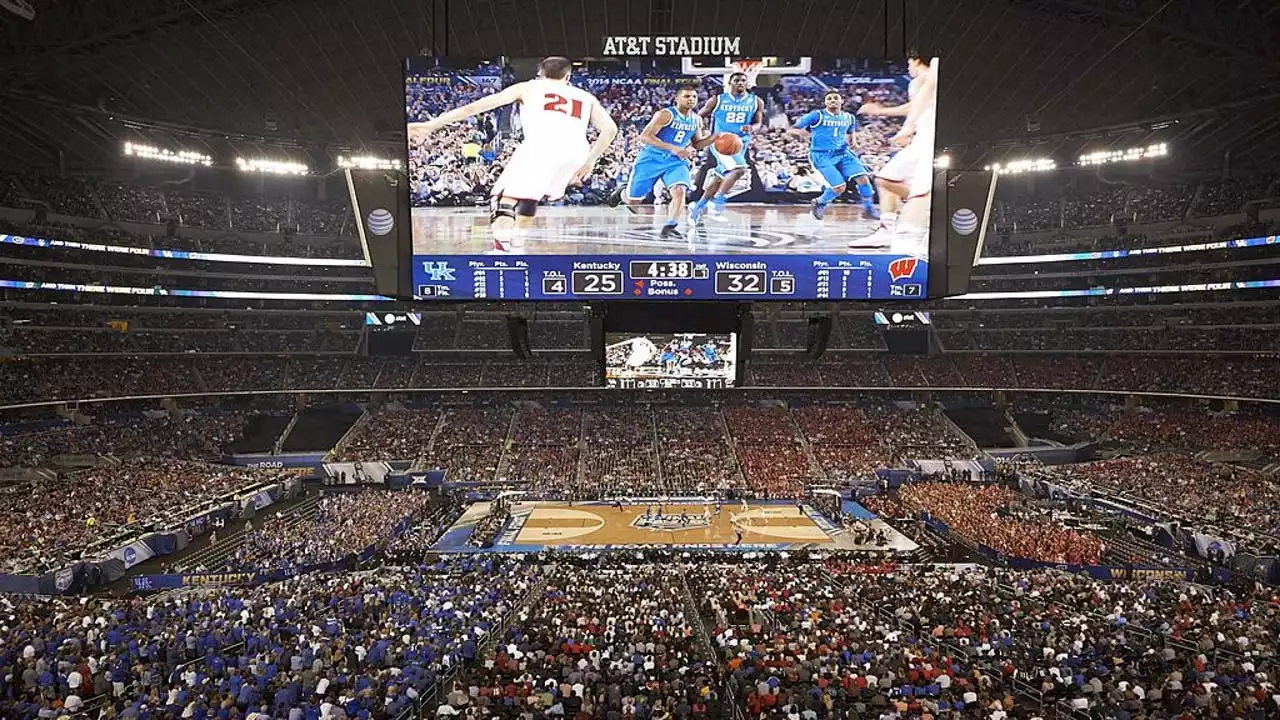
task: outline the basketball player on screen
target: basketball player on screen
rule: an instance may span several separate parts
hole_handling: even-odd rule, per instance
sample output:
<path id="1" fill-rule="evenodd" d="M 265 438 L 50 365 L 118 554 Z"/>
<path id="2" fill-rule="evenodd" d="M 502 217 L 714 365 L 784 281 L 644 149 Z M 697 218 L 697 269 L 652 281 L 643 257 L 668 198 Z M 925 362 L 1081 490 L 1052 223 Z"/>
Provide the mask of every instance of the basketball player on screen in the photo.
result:
<path id="1" fill-rule="evenodd" d="M 933 175 L 933 158 L 936 121 L 936 68 L 920 53 L 914 50 L 908 53 L 908 71 L 911 78 L 908 88 L 908 102 L 897 106 L 888 107 L 872 103 L 863 105 L 858 112 L 863 115 L 906 117 L 903 126 L 891 139 L 892 144 L 905 147 L 893 156 L 877 175 L 877 185 L 881 191 L 882 207 L 881 228 L 873 235 L 858 242 L 860 244 L 875 240 L 896 250 L 923 255 L 927 240 L 927 226 Z M 900 203 L 904 203 L 900 217 L 897 211 Z"/>
<path id="2" fill-rule="evenodd" d="M 820 175 L 826 186 L 821 194 L 813 201 L 812 216 L 819 221 L 823 219 L 827 205 L 844 194 L 848 180 L 855 180 L 865 214 L 872 219 L 880 217 L 875 207 L 869 172 L 851 146 L 850 135 L 858 129 L 854 116 L 843 110 L 844 98 L 837 90 L 828 90 L 824 96 L 824 109 L 811 111 L 800 118 L 788 132 L 801 137 L 807 137 L 810 143 L 809 155 L 812 166 Z"/>
<path id="3" fill-rule="evenodd" d="M 524 138 L 493 186 L 490 224 L 494 238 L 494 250 L 506 252 L 508 243 L 521 241 L 532 226 L 538 203 L 543 200 L 557 200 L 563 197 L 567 184 L 584 182 L 617 134 L 617 125 L 597 99 L 588 92 L 569 84 L 572 62 L 565 57 L 548 57 L 539 63 L 537 78 L 509 86 L 499 92 L 445 113 L 427 122 L 408 124 L 409 139 L 424 138 L 444 126 L 514 103 L 519 105 Z M 589 146 L 587 140 L 588 125 L 599 131 L 595 142 Z"/>
<path id="4" fill-rule="evenodd" d="M 720 153 L 713 144 L 709 150 L 707 162 L 711 166 L 707 172 L 703 195 L 691 208 L 689 222 L 696 224 L 702 219 L 709 202 L 713 203 L 712 218 L 722 220 L 727 199 L 726 192 L 735 186 L 747 168 L 747 145 L 751 134 L 758 132 L 763 123 L 763 100 L 748 91 L 747 73 L 735 72 L 730 77 L 727 91 L 717 96 L 710 96 L 698 112 L 704 121 L 711 124 L 713 137 L 724 132 L 738 136 L 743 144 L 737 153 L 730 155 Z"/>
<path id="5" fill-rule="evenodd" d="M 683 235 L 678 231 L 679 218 L 685 207 L 686 195 L 692 185 L 689 161 L 713 142 L 713 137 L 703 129 L 701 116 L 693 111 L 697 98 L 697 85 L 683 84 L 677 90 L 674 104 L 655 113 L 639 136 L 639 141 L 642 146 L 634 162 L 629 183 L 626 187 L 615 192 L 609 199 L 609 205 L 615 207 L 624 199 L 629 210 L 634 213 L 645 197 L 652 193 L 660 179 L 672 196 L 667 219 L 660 233 L 661 238 L 682 239 Z"/>

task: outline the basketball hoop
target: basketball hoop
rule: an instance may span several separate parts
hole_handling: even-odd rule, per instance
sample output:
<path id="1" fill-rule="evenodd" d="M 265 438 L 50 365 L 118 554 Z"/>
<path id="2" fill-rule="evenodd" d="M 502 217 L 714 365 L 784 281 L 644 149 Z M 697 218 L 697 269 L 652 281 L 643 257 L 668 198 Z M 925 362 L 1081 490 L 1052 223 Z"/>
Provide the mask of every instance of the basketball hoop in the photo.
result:
<path id="1" fill-rule="evenodd" d="M 740 72 L 746 75 L 748 88 L 752 88 L 757 86 L 757 80 L 764 66 L 763 60 L 737 60 L 732 62 L 731 66 L 733 70 L 724 76 L 724 86 L 728 88 L 731 76 Z"/>
<path id="2" fill-rule="evenodd" d="M 749 86 L 754 87 L 760 75 L 801 75 L 810 73 L 812 59 L 808 57 L 802 57 L 792 64 L 777 64 L 778 58 L 737 60 L 727 57 L 720 58 L 717 64 L 701 64 L 701 60 L 691 57 L 682 57 L 682 74 L 690 76 L 707 76 L 720 75 L 725 86 L 728 86 L 730 76 L 735 72 L 746 73 Z"/>

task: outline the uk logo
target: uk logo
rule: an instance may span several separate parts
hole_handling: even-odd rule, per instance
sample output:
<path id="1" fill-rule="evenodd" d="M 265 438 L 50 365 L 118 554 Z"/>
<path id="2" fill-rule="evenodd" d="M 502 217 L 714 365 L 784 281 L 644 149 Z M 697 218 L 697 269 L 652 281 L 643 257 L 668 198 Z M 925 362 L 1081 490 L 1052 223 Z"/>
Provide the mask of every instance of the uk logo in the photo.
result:
<path id="1" fill-rule="evenodd" d="M 455 281 L 455 270 L 446 262 L 426 261 L 422 263 L 424 273 L 433 281 Z"/>
<path id="2" fill-rule="evenodd" d="M 897 281 L 910 278 L 914 276 L 920 259 L 916 257 L 902 257 L 889 263 L 888 270 L 892 281 Z"/>

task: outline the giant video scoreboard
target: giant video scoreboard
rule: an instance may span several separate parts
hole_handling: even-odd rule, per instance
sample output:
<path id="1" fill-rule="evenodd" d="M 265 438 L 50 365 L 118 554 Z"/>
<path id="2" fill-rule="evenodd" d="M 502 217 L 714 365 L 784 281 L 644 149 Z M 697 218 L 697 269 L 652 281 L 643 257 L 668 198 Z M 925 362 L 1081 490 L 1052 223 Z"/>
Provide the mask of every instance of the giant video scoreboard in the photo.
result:
<path id="1" fill-rule="evenodd" d="M 406 61 L 406 121 L 408 125 L 408 188 L 412 242 L 410 280 L 414 297 L 426 300 L 865 300 L 925 298 L 928 287 L 933 128 L 916 128 L 914 136 L 902 139 L 903 117 L 863 110 L 900 107 L 909 101 L 909 83 L 928 66 L 808 58 L 780 59 L 743 84 L 723 58 L 638 57 L 601 68 L 579 61 L 561 86 L 537 77 L 540 58 L 507 59 L 421 57 Z M 524 139 L 525 113 L 564 112 L 587 129 L 590 99 L 560 102 L 565 94 L 591 93 L 620 131 L 582 183 L 552 172 L 558 156 Z M 671 130 L 657 135 L 670 145 L 686 142 L 674 119 L 690 101 L 687 119 L 709 104 L 708 135 L 743 128 L 744 149 L 739 156 L 718 157 L 708 148 L 669 163 L 655 179 L 641 153 L 644 126 L 669 117 Z M 876 176 L 893 172 L 926 189 L 911 199 L 918 215 L 909 229 L 883 230 L 876 216 L 888 207 L 882 189 L 867 193 Z M 532 171 L 544 196 L 518 230 L 497 231 L 491 221 L 494 203 L 507 187 L 527 184 Z M 731 165 L 741 167 L 721 209 L 714 202 L 696 219 L 689 208 Z M 579 152 L 596 135 L 594 129 L 555 152 Z M 758 112 L 719 113 L 715 107 L 750 107 L 758 98 Z M 630 210 L 609 201 L 617 193 L 636 200 Z M 782 87 L 781 102 L 763 102 L 773 87 Z M 680 99 L 688 83 L 695 85 L 696 99 Z M 675 222 L 676 235 L 662 232 Z M 433 123 L 449 112 L 450 122 Z"/>

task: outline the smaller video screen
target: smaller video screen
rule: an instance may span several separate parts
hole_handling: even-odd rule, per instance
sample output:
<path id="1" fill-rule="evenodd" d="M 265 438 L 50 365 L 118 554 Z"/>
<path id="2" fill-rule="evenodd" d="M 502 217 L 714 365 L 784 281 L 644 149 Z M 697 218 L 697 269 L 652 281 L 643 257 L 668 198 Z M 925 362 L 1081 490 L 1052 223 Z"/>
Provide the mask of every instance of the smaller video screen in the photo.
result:
<path id="1" fill-rule="evenodd" d="M 607 333 L 605 337 L 605 387 L 623 389 L 720 389 L 734 387 L 737 362 L 737 335 L 732 333 Z"/>

